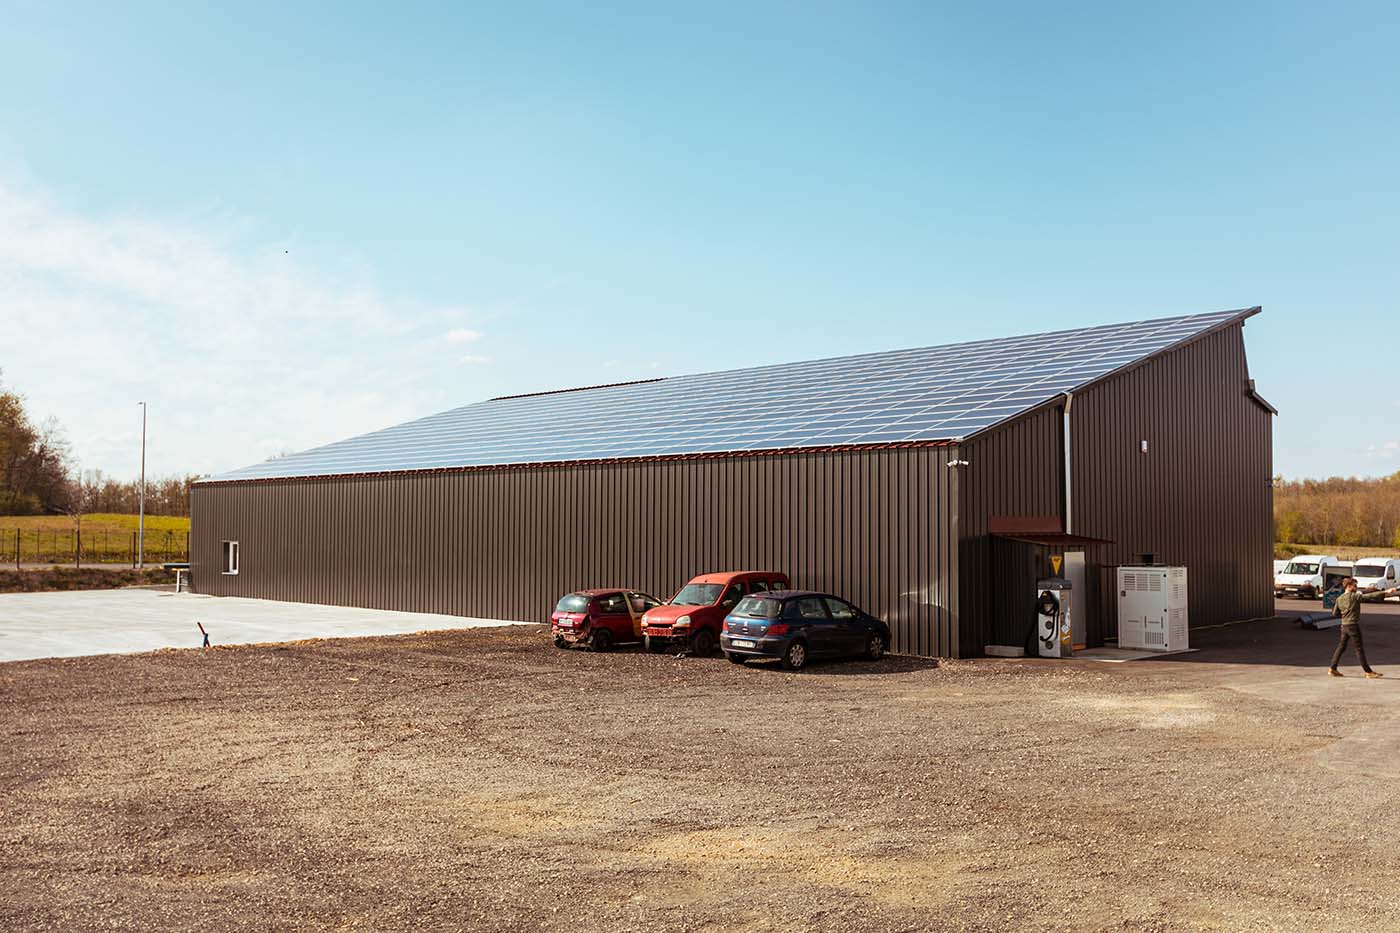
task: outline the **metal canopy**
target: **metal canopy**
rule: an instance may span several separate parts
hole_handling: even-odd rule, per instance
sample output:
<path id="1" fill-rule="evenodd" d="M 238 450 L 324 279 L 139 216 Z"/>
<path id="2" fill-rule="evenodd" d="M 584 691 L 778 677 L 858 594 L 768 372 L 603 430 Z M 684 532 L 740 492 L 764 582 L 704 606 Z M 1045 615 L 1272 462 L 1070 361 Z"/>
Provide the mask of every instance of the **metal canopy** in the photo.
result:
<path id="1" fill-rule="evenodd" d="M 1000 538 L 1029 544 L 1053 547 L 1085 547 L 1103 544 L 1110 544 L 1115 543 L 1111 539 L 1107 539 L 1061 532 L 1012 534 L 1008 533 L 993 533 L 992 537 Z"/>
<path id="2" fill-rule="evenodd" d="M 1064 532 L 1060 516 L 1025 515 L 1007 516 L 992 515 L 988 517 L 988 533 L 993 537 L 1030 544 L 1054 547 L 1085 547 L 1102 544 L 1112 544 L 1113 540 Z"/>
<path id="3" fill-rule="evenodd" d="M 667 378 L 645 382 L 484 401 L 213 477 L 213 482 L 636 458 L 691 456 L 815 448 L 919 443 L 962 439 L 1214 329 L 1256 313 L 1253 308 L 1015 337 Z"/>

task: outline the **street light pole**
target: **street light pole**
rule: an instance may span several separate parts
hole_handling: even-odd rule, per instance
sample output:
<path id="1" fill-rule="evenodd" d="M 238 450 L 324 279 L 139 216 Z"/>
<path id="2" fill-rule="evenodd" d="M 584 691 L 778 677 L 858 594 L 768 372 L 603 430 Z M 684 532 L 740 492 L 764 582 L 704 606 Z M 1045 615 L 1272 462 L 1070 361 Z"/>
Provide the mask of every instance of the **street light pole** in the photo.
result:
<path id="1" fill-rule="evenodd" d="M 147 402 L 139 402 L 142 408 L 141 463 L 140 476 L 139 503 L 138 536 L 138 569 L 144 569 L 144 511 L 145 489 L 145 463 Z"/>

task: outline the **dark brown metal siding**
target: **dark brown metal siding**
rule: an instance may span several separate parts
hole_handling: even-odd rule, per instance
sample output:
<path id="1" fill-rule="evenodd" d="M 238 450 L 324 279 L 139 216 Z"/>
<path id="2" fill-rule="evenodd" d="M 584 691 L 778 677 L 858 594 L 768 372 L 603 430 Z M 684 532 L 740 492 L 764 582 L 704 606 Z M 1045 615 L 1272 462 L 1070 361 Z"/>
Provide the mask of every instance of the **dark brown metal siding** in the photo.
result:
<path id="1" fill-rule="evenodd" d="M 1021 644 L 1022 612 L 1035 605 L 1034 583 L 1039 575 L 1020 556 L 1021 550 L 1000 552 L 986 532 L 990 516 L 1059 516 L 1062 510 L 1062 417 L 1059 409 L 1048 407 L 965 443 L 963 457 L 969 464 L 961 469 L 961 512 L 960 597 L 966 656 L 980 654 L 985 644 Z"/>
<path id="2" fill-rule="evenodd" d="M 957 478 L 947 465 L 958 449 L 931 447 L 486 471 L 196 486 L 193 495 L 193 579 L 199 592 L 544 622 L 558 597 L 573 588 L 616 585 L 635 586 L 666 598 L 694 574 L 714 570 L 773 569 L 789 572 L 795 585 L 844 595 L 890 624 L 897 652 L 933 656 L 958 653 Z M 240 572 L 236 577 L 220 574 L 222 540 L 240 540 Z"/>
<path id="3" fill-rule="evenodd" d="M 1272 416 L 1247 395 L 1249 377 L 1241 324 L 1207 336 L 1077 395 L 1072 408 L 1075 531 L 1116 541 L 1089 551 L 1088 558 L 1104 567 L 1100 583 L 1103 632 L 1116 633 L 1116 565 L 1137 562 L 1147 552 L 1159 562 L 1189 568 L 1190 624 L 1196 626 L 1272 615 Z M 1140 453 L 1140 441 L 1148 440 L 1148 454 Z"/>
<path id="4" fill-rule="evenodd" d="M 1116 542 L 1086 550 L 1087 583 L 1088 639 L 1093 646 L 1116 634 L 1116 567 L 1153 553 L 1155 561 L 1188 567 L 1192 626 L 1272 615 L 1271 564 L 1273 548 L 1271 415 L 1247 396 L 1248 373 L 1241 325 L 1235 324 L 1076 394 L 1071 411 L 1074 532 Z M 965 644 L 1017 644 L 1033 602 L 1034 577 L 1048 573 L 1045 548 L 998 548 L 985 536 L 988 516 L 1063 515 L 1063 407 L 1044 409 L 965 443 L 962 491 L 961 602 Z M 1149 441 L 1149 454 L 1139 453 L 1143 439 Z"/>

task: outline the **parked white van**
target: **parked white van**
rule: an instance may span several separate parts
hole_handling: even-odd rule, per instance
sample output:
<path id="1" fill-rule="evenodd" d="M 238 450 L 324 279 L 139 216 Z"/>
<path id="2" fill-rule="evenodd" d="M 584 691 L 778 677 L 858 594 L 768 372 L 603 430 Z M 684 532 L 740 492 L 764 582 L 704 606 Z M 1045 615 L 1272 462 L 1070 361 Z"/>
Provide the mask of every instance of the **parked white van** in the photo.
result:
<path id="1" fill-rule="evenodd" d="M 1359 558 L 1353 565 L 1352 576 L 1356 579 L 1358 589 L 1363 592 L 1369 592 L 1395 590 L 1400 583 L 1400 559 L 1381 557 Z"/>
<path id="2" fill-rule="evenodd" d="M 1334 555 L 1300 555 L 1290 560 L 1281 573 L 1276 576 L 1274 587 L 1276 597 L 1289 596 L 1300 598 L 1320 598 L 1327 588 L 1328 578 L 1335 578 L 1346 575 L 1351 568 L 1343 563 Z"/>

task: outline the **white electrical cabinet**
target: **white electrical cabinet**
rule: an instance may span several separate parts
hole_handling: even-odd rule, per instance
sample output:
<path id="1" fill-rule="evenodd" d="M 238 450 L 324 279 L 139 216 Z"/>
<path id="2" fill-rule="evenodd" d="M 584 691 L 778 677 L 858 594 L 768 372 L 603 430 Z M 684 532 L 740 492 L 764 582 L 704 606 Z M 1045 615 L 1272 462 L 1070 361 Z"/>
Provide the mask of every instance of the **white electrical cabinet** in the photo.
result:
<path id="1" fill-rule="evenodd" d="M 1186 567 L 1125 566 L 1117 568 L 1118 610 L 1118 648 L 1172 651 L 1187 650 L 1189 645 L 1187 571 Z"/>

